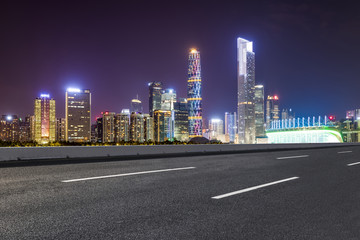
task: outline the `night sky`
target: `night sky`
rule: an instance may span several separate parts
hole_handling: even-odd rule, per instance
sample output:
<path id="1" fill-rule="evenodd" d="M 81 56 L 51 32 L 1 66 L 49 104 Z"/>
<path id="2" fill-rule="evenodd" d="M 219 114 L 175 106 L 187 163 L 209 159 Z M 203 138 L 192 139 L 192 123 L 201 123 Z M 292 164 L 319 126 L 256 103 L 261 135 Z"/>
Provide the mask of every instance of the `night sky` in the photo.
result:
<path id="1" fill-rule="evenodd" d="M 57 117 L 64 117 L 65 91 L 68 86 L 92 90 L 92 120 L 102 111 L 120 112 L 124 108 L 129 108 L 131 99 L 138 94 L 148 112 L 148 81 L 162 81 L 167 87 L 176 89 L 179 97 L 186 97 L 188 48 L 196 47 L 201 53 L 203 89 L 203 113 L 205 118 L 219 117 L 224 118 L 225 111 L 236 111 L 237 94 L 236 63 L 236 38 L 240 37 L 253 41 L 256 55 L 256 83 L 265 85 L 265 94 L 277 94 L 280 99 L 280 108 L 292 108 L 298 117 L 307 116 L 336 114 L 338 119 L 344 117 L 346 110 L 360 108 L 360 7 L 357 1 L 195 1 L 113 1 L 43 1 L 10 1 L 0 2 L 0 114 L 16 114 L 22 117 L 33 112 L 33 100 L 41 93 L 49 93 L 56 101 Z"/>

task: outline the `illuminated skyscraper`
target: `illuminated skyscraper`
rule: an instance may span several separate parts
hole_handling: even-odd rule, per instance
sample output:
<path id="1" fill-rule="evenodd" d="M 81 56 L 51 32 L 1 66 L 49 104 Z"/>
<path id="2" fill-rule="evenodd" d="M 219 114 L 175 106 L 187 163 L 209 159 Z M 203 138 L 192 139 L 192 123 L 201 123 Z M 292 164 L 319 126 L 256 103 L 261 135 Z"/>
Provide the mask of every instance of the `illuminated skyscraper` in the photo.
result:
<path id="1" fill-rule="evenodd" d="M 147 141 L 154 141 L 154 124 L 153 117 L 152 117 L 148 114 L 143 114 L 144 120 L 144 140 Z"/>
<path id="2" fill-rule="evenodd" d="M 171 111 L 161 110 L 155 110 L 154 113 L 154 138 L 156 142 L 165 142 L 163 141 L 171 140 L 170 137 L 170 127 L 171 115 L 172 117 Z"/>
<path id="3" fill-rule="evenodd" d="M 202 86 L 200 57 L 200 52 L 195 49 L 191 49 L 189 53 L 188 72 L 187 97 L 188 105 L 188 109 L 189 115 L 188 113 L 189 127 L 189 138 L 198 137 L 202 137 Z"/>
<path id="4" fill-rule="evenodd" d="M 49 94 L 41 94 L 40 97 L 35 99 L 34 106 L 34 138 L 33 140 L 40 144 L 45 144 L 51 142 L 55 142 L 56 138 L 56 128 L 55 105 L 55 100 L 50 98 Z"/>
<path id="5" fill-rule="evenodd" d="M 169 140 L 173 140 L 174 139 L 175 125 L 175 118 L 174 105 L 176 102 L 176 91 L 175 91 L 172 89 L 166 89 L 162 91 L 161 100 L 161 110 L 170 111 L 171 111 L 171 116 L 169 124 L 169 131 L 167 136 Z"/>
<path id="6" fill-rule="evenodd" d="M 65 104 L 66 124 L 65 139 L 70 142 L 91 142 L 91 95 L 90 90 L 86 89 L 84 90 L 72 88 L 68 88 L 66 92 L 65 100 Z"/>
<path id="7" fill-rule="evenodd" d="M 132 141 L 139 142 L 143 142 L 144 140 L 144 118 L 143 114 L 132 112 L 130 116 L 130 140 Z"/>
<path id="8" fill-rule="evenodd" d="M 179 100 L 178 101 L 174 103 L 175 123 L 174 136 L 177 140 L 184 141 L 188 141 L 189 139 L 189 132 L 188 127 L 189 127 L 187 99 L 185 98 L 179 98 Z"/>
<path id="9" fill-rule="evenodd" d="M 234 143 L 235 141 L 235 136 L 237 132 L 237 123 L 236 112 L 232 113 L 226 112 L 225 115 L 225 138 L 226 142 Z"/>
<path id="10" fill-rule="evenodd" d="M 273 95 L 275 96 L 269 96 L 267 97 L 266 110 L 266 127 L 269 128 L 270 124 L 271 121 L 280 119 L 279 118 L 279 102 L 278 104 L 279 99 L 277 95 Z"/>
<path id="11" fill-rule="evenodd" d="M 256 128 L 255 127 L 255 96 L 254 92 L 255 88 L 255 54 L 253 51 L 253 42 L 241 38 L 237 38 L 237 48 L 238 86 L 238 135 L 239 143 L 251 144 L 255 143 Z"/>
<path id="12" fill-rule="evenodd" d="M 160 82 L 152 82 L 148 84 L 149 88 L 149 110 L 150 116 L 153 116 L 153 112 L 156 110 L 162 109 L 161 108 L 161 103 L 162 87 L 162 83 Z"/>
<path id="13" fill-rule="evenodd" d="M 56 140 L 57 142 L 61 142 L 66 141 L 65 138 L 66 121 L 65 118 L 57 118 L 56 123 Z"/>
<path id="14" fill-rule="evenodd" d="M 220 140 L 223 138 L 224 132 L 224 125 L 223 120 L 219 119 L 210 119 L 209 123 L 210 139 L 211 140 L 215 139 Z"/>
<path id="15" fill-rule="evenodd" d="M 255 88 L 255 119 L 256 133 L 256 137 L 264 137 L 265 135 L 264 115 L 264 89 L 263 85 L 256 85 Z"/>
<path id="16" fill-rule="evenodd" d="M 103 135 L 102 142 L 105 143 L 110 143 L 115 141 L 115 113 L 113 112 L 104 112 L 103 115 L 102 119 Z"/>
<path id="17" fill-rule="evenodd" d="M 130 116 L 129 111 L 122 111 L 122 113 L 118 114 L 116 114 L 115 119 L 115 141 L 118 142 L 125 141 L 129 141 L 129 128 L 130 122 L 129 124 L 130 118 Z"/>
<path id="18" fill-rule="evenodd" d="M 143 111 L 142 103 L 138 98 L 136 99 L 132 99 L 131 102 L 131 108 L 130 106 L 131 113 L 133 112 L 138 113 L 142 113 Z"/>
<path id="19" fill-rule="evenodd" d="M 19 119 L 17 116 L 18 115 L 2 115 L 2 116 L 0 120 L 0 139 L 1 141 L 5 141 L 14 142 L 19 141 L 20 126 Z"/>

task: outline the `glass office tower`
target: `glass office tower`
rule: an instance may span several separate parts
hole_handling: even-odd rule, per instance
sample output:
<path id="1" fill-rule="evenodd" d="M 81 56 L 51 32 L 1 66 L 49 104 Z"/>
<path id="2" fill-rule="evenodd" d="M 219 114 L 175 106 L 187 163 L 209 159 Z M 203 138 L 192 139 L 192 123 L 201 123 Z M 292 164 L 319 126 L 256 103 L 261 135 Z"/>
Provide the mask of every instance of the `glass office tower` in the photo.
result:
<path id="1" fill-rule="evenodd" d="M 149 110 L 150 116 L 153 116 L 153 112 L 156 110 L 160 110 L 161 109 L 161 105 L 162 87 L 162 83 L 160 82 L 150 82 L 149 84 L 148 82 L 149 90 Z"/>
<path id="2" fill-rule="evenodd" d="M 55 142 L 56 138 L 56 129 L 55 106 L 55 100 L 50 98 L 49 94 L 41 94 L 40 97 L 35 99 L 34 106 L 34 127 L 35 125 L 34 132 L 34 138 L 33 140 L 40 144 L 45 144 L 51 142 Z"/>
<path id="3" fill-rule="evenodd" d="M 201 94 L 202 90 L 202 86 L 200 58 L 200 52 L 195 49 L 191 49 L 189 53 L 188 72 L 188 77 L 187 94 L 188 108 L 189 116 L 188 114 L 189 126 L 189 138 L 198 137 L 202 137 L 202 99 Z"/>
<path id="4" fill-rule="evenodd" d="M 256 137 L 264 137 L 265 135 L 264 115 L 264 89 L 263 85 L 256 85 L 255 88 L 255 119 L 256 133 Z"/>
<path id="5" fill-rule="evenodd" d="M 255 143 L 256 130 L 255 127 L 255 103 L 254 105 L 255 97 L 254 91 L 255 89 L 255 54 L 253 51 L 253 43 L 249 41 L 242 38 L 237 38 L 237 62 L 238 74 L 237 78 L 238 80 L 238 137 L 239 143 L 251 144 Z"/>

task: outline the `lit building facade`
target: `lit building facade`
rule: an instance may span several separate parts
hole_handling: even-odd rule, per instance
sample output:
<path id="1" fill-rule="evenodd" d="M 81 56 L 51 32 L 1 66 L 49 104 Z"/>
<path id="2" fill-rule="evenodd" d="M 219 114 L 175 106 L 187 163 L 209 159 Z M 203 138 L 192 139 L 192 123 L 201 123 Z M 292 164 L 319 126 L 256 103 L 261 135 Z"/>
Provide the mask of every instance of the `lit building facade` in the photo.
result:
<path id="1" fill-rule="evenodd" d="M 195 49 L 191 49 L 189 53 L 188 65 L 187 98 L 188 104 L 189 138 L 202 137 L 202 94 L 202 86 L 201 71 L 200 56 L 200 52 Z"/>
<path id="2" fill-rule="evenodd" d="M 187 99 L 185 98 L 179 98 L 179 100 L 178 101 L 174 103 L 174 113 L 175 121 L 174 135 L 175 139 L 176 139 L 180 141 L 188 141 L 189 139 L 189 131 L 188 129 L 189 125 L 188 114 L 188 110 Z"/>
<path id="3" fill-rule="evenodd" d="M 144 124 L 144 140 L 147 141 L 154 141 L 154 124 L 153 117 L 152 117 L 148 114 L 143 114 Z"/>
<path id="4" fill-rule="evenodd" d="M 65 134 L 65 138 L 70 142 L 91 142 L 91 95 L 90 90 L 86 89 L 84 90 L 72 88 L 68 88 L 66 92 L 65 101 L 66 128 Z"/>
<path id="5" fill-rule="evenodd" d="M 95 132 L 96 138 L 96 142 L 101 143 L 103 142 L 103 119 L 102 117 L 98 117 L 96 120 L 96 127 Z"/>
<path id="6" fill-rule="evenodd" d="M 130 106 L 131 113 L 135 112 L 136 113 L 142 113 L 143 111 L 142 102 L 138 99 L 132 99 L 131 102 L 131 108 Z"/>
<path id="7" fill-rule="evenodd" d="M 151 82 L 148 84 L 149 88 L 149 110 L 150 116 L 153 116 L 153 112 L 156 110 L 160 110 L 161 108 L 161 102 L 162 90 L 163 84 L 160 82 Z"/>
<path id="8" fill-rule="evenodd" d="M 19 119 L 17 116 L 18 115 L 2 115 L 1 119 L 0 120 L 0 140 L 3 141 L 14 142 L 19 141 L 20 126 Z"/>
<path id="9" fill-rule="evenodd" d="M 115 113 L 113 112 L 104 112 L 103 115 L 102 120 L 103 132 L 102 142 L 105 143 L 111 143 L 115 141 Z"/>
<path id="10" fill-rule="evenodd" d="M 156 142 L 163 142 L 168 140 L 172 140 L 170 138 L 170 124 L 172 116 L 171 111 L 161 110 L 155 110 L 154 113 L 154 138 Z"/>
<path id="11" fill-rule="evenodd" d="M 130 116 L 129 111 L 123 111 L 122 113 L 118 114 L 115 115 L 115 141 L 117 142 L 121 142 L 125 141 L 126 142 L 130 140 L 129 134 Z"/>
<path id="12" fill-rule="evenodd" d="M 66 141 L 65 138 L 66 121 L 65 118 L 57 118 L 56 121 L 56 140 L 57 142 L 61 142 Z"/>
<path id="13" fill-rule="evenodd" d="M 130 116 L 130 140 L 132 141 L 139 142 L 143 142 L 144 140 L 144 119 L 143 114 L 132 112 Z"/>
<path id="14" fill-rule="evenodd" d="M 256 137 L 263 137 L 266 135 L 265 132 L 265 126 L 264 117 L 265 119 L 264 112 L 264 89 L 263 85 L 256 85 L 255 88 L 255 119 L 256 133 Z"/>
<path id="15" fill-rule="evenodd" d="M 238 139 L 239 143 L 251 144 L 255 143 L 256 130 L 255 121 L 255 58 L 255 54 L 253 51 L 253 42 L 251 42 L 242 38 L 237 38 L 237 63 L 238 73 L 237 77 L 238 83 Z"/>
<path id="16" fill-rule="evenodd" d="M 45 144 L 51 142 L 56 142 L 56 128 L 55 105 L 55 100 L 50 98 L 49 94 L 41 94 L 40 97 L 35 99 L 34 106 L 34 136 L 33 140 L 40 144 Z"/>
<path id="17" fill-rule="evenodd" d="M 235 138 L 237 131 L 237 121 L 236 112 L 226 112 L 225 115 L 225 142 L 235 143 Z"/>
<path id="18" fill-rule="evenodd" d="M 20 123 L 19 140 L 21 142 L 29 142 L 33 139 L 31 138 L 30 121 L 31 117 L 30 116 L 28 116 L 23 120 L 24 119 L 20 119 L 19 125 Z"/>
<path id="19" fill-rule="evenodd" d="M 279 99 L 277 95 L 273 95 L 275 96 L 269 96 L 267 97 L 266 108 L 266 127 L 269 128 L 270 124 L 270 122 L 274 121 L 279 120 Z"/>
<path id="20" fill-rule="evenodd" d="M 209 140 L 217 139 L 218 140 L 223 140 L 224 138 L 224 125 L 223 120 L 219 119 L 210 119 L 209 124 L 210 138 Z"/>

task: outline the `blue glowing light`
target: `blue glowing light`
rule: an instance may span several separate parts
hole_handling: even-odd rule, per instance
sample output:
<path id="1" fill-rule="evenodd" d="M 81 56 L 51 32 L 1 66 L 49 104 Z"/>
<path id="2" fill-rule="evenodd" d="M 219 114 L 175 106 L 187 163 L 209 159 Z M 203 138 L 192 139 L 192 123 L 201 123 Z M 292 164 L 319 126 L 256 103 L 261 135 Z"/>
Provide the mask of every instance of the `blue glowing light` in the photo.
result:
<path id="1" fill-rule="evenodd" d="M 76 88 L 69 88 L 68 87 L 67 92 L 72 92 L 79 93 L 82 91 L 80 89 Z"/>

